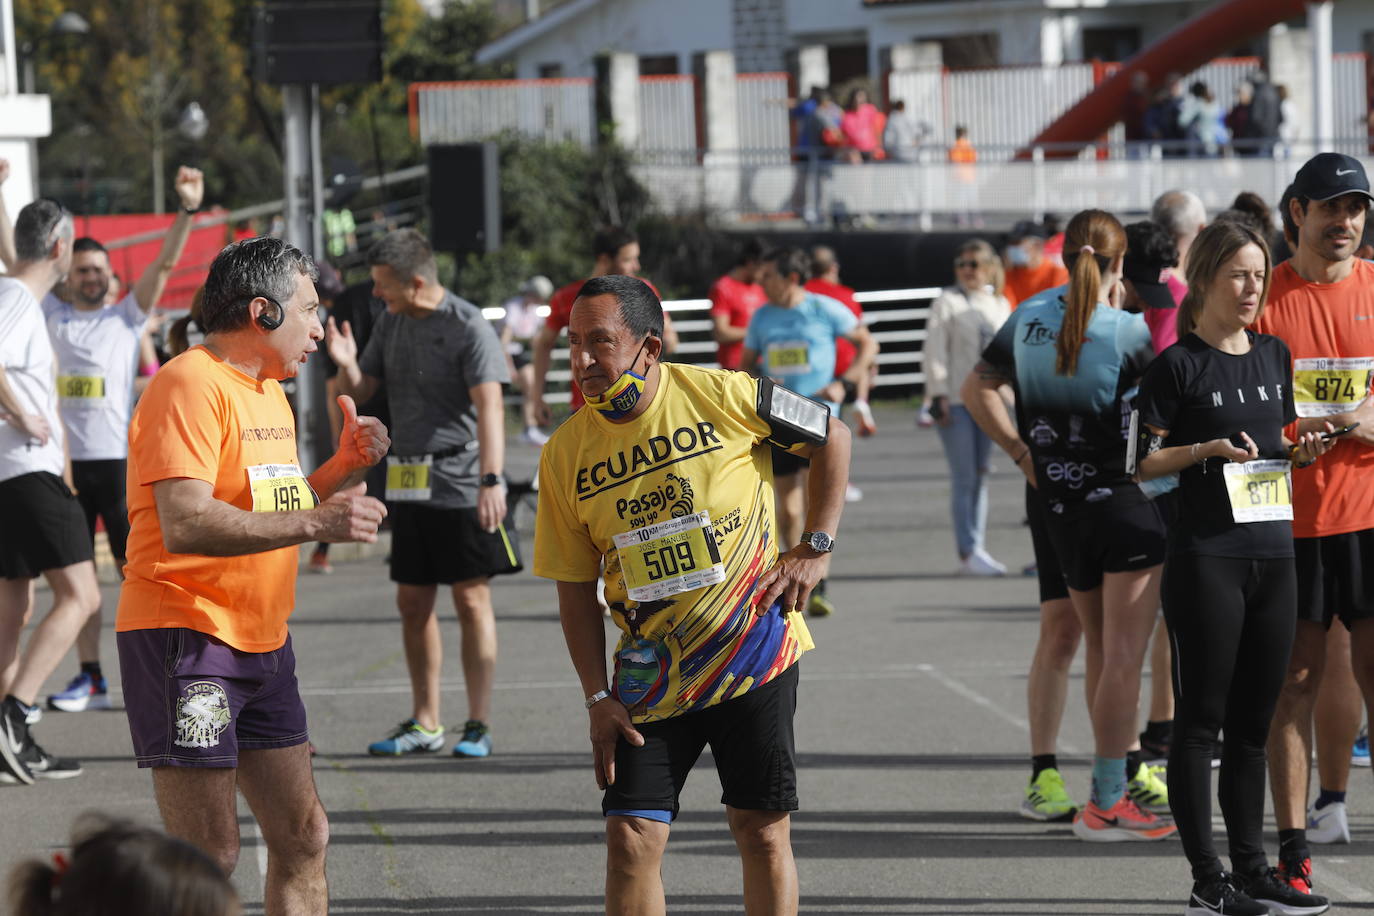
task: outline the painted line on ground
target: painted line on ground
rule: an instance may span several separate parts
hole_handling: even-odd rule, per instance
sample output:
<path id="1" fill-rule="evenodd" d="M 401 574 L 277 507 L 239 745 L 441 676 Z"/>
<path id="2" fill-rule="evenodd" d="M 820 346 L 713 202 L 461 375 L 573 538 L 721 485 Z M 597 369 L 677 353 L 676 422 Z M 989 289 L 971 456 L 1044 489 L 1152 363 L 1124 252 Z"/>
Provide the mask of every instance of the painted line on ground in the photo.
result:
<path id="1" fill-rule="evenodd" d="M 919 671 L 956 694 L 985 709 L 1004 721 L 1027 733 L 1031 730 L 1028 721 L 1004 709 L 994 701 L 941 671 L 932 664 L 920 664 L 913 667 Z M 1082 753 L 1078 748 L 1061 740 L 1058 744 L 1058 750 L 1067 754 L 1078 755 Z"/>

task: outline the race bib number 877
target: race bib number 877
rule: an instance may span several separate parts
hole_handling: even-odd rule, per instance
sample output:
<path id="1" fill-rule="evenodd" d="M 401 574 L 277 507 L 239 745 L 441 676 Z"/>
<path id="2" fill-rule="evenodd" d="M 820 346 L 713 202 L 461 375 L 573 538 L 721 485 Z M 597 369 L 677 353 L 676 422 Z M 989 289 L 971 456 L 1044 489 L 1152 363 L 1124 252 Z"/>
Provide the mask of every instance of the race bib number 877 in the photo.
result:
<path id="1" fill-rule="evenodd" d="M 1290 461 L 1284 460 L 1267 460 L 1261 459 L 1238 464 L 1229 462 L 1223 466 L 1223 473 L 1234 520 L 1238 523 L 1291 520 L 1293 515 Z"/>

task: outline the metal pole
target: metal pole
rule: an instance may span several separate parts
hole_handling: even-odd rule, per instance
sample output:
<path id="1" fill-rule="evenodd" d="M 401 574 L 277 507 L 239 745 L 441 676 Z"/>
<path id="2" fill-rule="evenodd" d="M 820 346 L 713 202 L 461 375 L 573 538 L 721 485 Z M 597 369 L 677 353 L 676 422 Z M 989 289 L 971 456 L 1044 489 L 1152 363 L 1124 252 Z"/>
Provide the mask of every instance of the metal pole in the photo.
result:
<path id="1" fill-rule="evenodd" d="M 1308 27 L 1312 48 L 1313 110 L 1313 135 L 1317 151 L 1330 149 L 1335 139 L 1334 112 L 1334 87 L 1332 63 L 1332 0 L 1308 3 L 1307 10 Z"/>
<path id="2" fill-rule="evenodd" d="M 284 164 L 285 239 L 308 254 L 319 257 L 317 218 L 314 208 L 319 175 L 312 169 L 318 130 L 316 94 L 313 86 L 300 84 L 282 86 L 284 121 L 283 146 Z M 295 380 L 295 405 L 299 461 L 307 471 L 315 468 L 316 437 L 312 428 L 314 407 L 311 365 L 308 361 L 300 367 Z"/>

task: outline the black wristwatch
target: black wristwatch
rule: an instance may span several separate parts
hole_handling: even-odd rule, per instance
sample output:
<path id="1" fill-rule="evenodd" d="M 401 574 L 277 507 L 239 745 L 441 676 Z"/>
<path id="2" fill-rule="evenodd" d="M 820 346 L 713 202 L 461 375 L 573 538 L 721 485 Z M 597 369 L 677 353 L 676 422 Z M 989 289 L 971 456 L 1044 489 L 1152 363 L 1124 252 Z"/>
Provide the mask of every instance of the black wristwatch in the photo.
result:
<path id="1" fill-rule="evenodd" d="M 801 536 L 801 544 L 821 553 L 827 553 L 832 552 L 836 543 L 835 539 L 828 533 L 821 531 L 803 532 Z"/>
<path id="2" fill-rule="evenodd" d="M 501 475 L 494 473 L 488 473 L 482 475 L 480 479 L 480 485 L 483 487 L 491 487 L 500 486 L 502 483 Z"/>

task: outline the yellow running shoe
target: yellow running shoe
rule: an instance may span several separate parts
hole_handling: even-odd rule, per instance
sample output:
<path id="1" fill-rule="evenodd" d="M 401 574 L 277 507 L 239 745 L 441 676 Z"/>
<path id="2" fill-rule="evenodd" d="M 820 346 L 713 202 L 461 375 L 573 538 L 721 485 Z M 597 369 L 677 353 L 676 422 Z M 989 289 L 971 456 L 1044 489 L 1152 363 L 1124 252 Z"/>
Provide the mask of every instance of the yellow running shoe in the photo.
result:
<path id="1" fill-rule="evenodd" d="M 1139 807 L 1154 814 L 1169 816 L 1170 810 L 1165 767 L 1142 764 L 1134 777 L 1128 783 L 1127 792 Z"/>
<path id="2" fill-rule="evenodd" d="M 1022 816 L 1029 819 L 1044 822 L 1054 822 L 1071 821 L 1078 809 L 1067 792 L 1063 778 L 1056 768 L 1047 768 L 1029 782 L 1020 810 Z"/>

